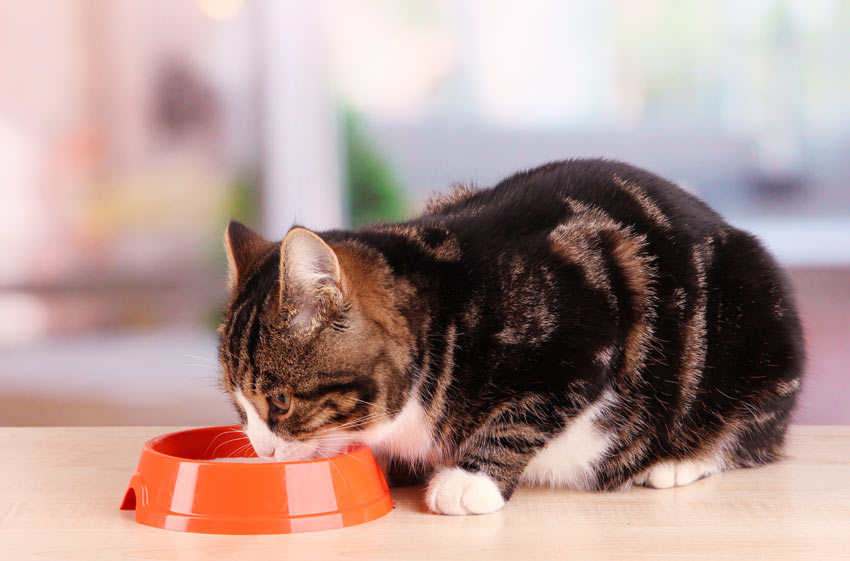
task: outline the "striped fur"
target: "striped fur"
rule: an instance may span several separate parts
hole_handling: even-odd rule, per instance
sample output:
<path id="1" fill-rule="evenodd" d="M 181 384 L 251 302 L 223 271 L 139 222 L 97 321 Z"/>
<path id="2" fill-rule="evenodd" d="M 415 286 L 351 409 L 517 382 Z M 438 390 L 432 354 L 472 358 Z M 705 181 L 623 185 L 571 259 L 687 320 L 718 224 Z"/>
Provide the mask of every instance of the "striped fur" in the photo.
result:
<path id="1" fill-rule="evenodd" d="M 423 215 L 407 222 L 314 234 L 298 227 L 281 243 L 266 242 L 240 225 L 231 225 L 227 239 L 234 282 L 232 297 L 220 329 L 223 381 L 245 422 L 264 423 L 257 442 L 269 454 L 268 433 L 278 438 L 273 454 L 280 459 L 333 452 L 353 440 L 370 443 L 388 467 L 415 476 L 436 471 L 425 499 L 432 510 L 453 514 L 484 512 L 501 507 L 521 481 L 598 490 L 622 489 L 636 483 L 660 487 L 683 484 L 723 469 L 756 466 L 777 459 L 800 386 L 804 360 L 801 331 L 787 279 L 756 238 L 732 227 L 699 200 L 657 176 L 619 162 L 574 159 L 519 173 L 486 190 L 463 186 L 431 201 Z M 268 399 L 287 392 L 294 397 L 290 412 L 272 415 Z M 308 255 L 316 275 L 298 275 L 302 255 Z"/>

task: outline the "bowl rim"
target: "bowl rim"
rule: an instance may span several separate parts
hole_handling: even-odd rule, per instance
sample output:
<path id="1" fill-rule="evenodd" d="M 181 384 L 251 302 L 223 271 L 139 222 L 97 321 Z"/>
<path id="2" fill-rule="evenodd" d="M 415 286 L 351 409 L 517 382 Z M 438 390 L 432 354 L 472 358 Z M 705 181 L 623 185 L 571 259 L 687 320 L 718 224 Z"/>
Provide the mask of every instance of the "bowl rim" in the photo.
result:
<path id="1" fill-rule="evenodd" d="M 172 455 L 161 452 L 152 448 L 156 443 L 179 434 L 216 429 L 231 429 L 236 428 L 244 434 L 241 425 L 222 425 L 216 426 L 197 427 L 163 434 L 154 437 L 145 442 L 143 449 L 144 453 L 171 460 L 182 462 L 221 466 L 254 466 L 258 467 L 269 466 L 289 465 L 306 464 L 328 462 L 340 457 L 354 454 L 369 445 L 361 443 L 355 443 L 351 445 L 342 452 L 329 457 L 304 460 L 284 461 L 267 461 L 258 463 L 242 462 L 218 462 L 214 459 L 202 460 Z"/>

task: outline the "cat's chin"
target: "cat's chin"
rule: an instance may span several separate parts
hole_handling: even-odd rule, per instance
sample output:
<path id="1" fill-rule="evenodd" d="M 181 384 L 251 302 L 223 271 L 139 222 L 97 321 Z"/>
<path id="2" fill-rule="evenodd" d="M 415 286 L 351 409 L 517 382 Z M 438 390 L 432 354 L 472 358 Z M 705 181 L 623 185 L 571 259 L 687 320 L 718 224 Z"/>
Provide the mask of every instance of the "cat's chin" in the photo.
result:
<path id="1" fill-rule="evenodd" d="M 332 439 L 319 439 L 303 441 L 280 441 L 275 444 L 273 455 L 265 456 L 266 458 L 281 462 L 305 461 L 331 457 L 345 452 L 355 443 L 353 439 L 336 437 Z"/>
<path id="2" fill-rule="evenodd" d="M 304 461 L 318 458 L 319 456 L 316 449 L 302 442 L 287 442 L 275 445 L 274 453 L 268 457 L 278 462 Z"/>

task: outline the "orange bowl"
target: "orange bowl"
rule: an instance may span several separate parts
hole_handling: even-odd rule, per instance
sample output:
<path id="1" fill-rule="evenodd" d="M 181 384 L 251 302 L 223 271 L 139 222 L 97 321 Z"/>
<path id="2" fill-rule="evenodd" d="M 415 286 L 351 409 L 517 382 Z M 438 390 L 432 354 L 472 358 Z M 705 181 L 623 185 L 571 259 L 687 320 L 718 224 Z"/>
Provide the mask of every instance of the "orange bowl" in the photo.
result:
<path id="1" fill-rule="evenodd" d="M 181 431 L 153 438 L 144 445 L 137 471 L 132 477 L 120 508 L 135 511 L 136 522 L 150 526 L 179 531 L 224 534 L 270 534 L 303 532 L 340 528 L 374 520 L 388 513 L 394 506 L 384 477 L 368 446 L 353 447 L 342 454 L 329 458 L 295 462 L 219 462 L 216 458 L 256 458 L 253 448 L 238 426 L 224 426 Z"/>

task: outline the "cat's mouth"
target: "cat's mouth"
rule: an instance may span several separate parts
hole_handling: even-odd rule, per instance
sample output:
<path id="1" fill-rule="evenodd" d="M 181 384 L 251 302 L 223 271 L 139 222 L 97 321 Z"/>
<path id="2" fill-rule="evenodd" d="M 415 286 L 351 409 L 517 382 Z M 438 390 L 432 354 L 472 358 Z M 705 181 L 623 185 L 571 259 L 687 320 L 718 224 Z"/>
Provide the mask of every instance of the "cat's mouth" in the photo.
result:
<path id="1" fill-rule="evenodd" d="M 262 458 L 280 462 L 303 461 L 331 457 L 344 452 L 356 442 L 352 437 L 337 434 L 303 440 L 289 440 L 277 437 L 271 442 L 267 442 L 262 446 L 255 445 L 252 441 L 256 455 Z"/>

